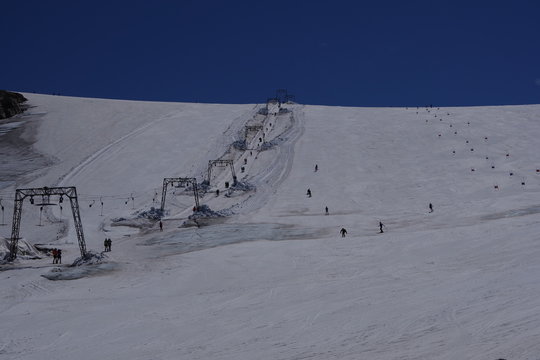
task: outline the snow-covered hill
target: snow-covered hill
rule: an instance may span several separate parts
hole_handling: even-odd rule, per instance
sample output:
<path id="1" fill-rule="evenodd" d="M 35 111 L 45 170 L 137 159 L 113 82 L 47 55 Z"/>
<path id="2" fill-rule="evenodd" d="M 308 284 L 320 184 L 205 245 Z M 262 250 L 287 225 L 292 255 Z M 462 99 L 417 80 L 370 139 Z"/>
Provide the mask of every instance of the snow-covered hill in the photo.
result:
<path id="1" fill-rule="evenodd" d="M 32 106 L 28 113 L 0 125 L 2 156 L 0 190 L 6 226 L 0 226 L 0 237 L 9 238 L 15 188 L 77 186 L 87 249 L 101 252 L 106 236 L 114 241 L 106 261 L 100 265 L 76 268 L 52 265 L 49 257 L 31 260 L 22 256 L 13 264 L 0 266 L 0 359 L 354 359 L 540 359 L 540 236 L 540 161 L 538 157 L 540 130 L 540 106 L 445 108 L 350 108 L 270 104 L 267 116 L 260 113 L 264 105 L 235 105 L 131 102 L 25 94 Z M 63 263 L 72 263 L 80 254 L 68 204 L 38 208 L 25 201 L 20 234 L 28 243 L 64 249 Z M 201 195 L 201 203 L 226 216 L 198 220 L 199 228 L 187 219 L 193 214 L 194 198 L 189 188 L 169 187 L 162 233 L 157 223 L 137 215 L 160 205 L 163 178 L 195 177 L 199 183 L 206 179 L 209 160 L 225 160 L 232 164 L 240 186 L 234 187 L 230 167 L 213 166 L 209 184 Z M 385 226 L 385 234 L 378 234 L 380 220 Z M 340 228 L 347 228 L 347 238 L 339 235 Z"/>

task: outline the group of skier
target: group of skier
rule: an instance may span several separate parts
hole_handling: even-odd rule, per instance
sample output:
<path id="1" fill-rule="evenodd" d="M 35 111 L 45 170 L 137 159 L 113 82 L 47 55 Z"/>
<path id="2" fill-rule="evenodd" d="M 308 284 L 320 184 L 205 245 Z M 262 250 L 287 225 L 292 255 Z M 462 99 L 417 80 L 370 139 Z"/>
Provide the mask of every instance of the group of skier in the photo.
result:
<path id="1" fill-rule="evenodd" d="M 384 228 L 387 228 L 386 227 L 380 220 L 379 223 L 379 233 L 384 233 Z M 341 236 L 342 237 L 346 237 L 347 231 L 345 228 L 341 228 L 340 232 Z M 312 193 L 310 188 L 308 188 L 306 194 L 310 199 L 312 197 Z M 428 207 L 429 209 L 429 213 L 431 213 L 434 211 L 432 203 L 429 203 Z M 325 215 L 329 215 L 329 210 L 328 206 L 325 206 Z M 316 165 L 315 163 L 314 172 L 318 172 L 319 168 L 317 163 Z"/>
<path id="2" fill-rule="evenodd" d="M 379 222 L 379 233 L 384 233 L 384 232 L 383 228 L 387 227 L 380 221 Z M 343 237 L 347 234 L 347 230 L 344 228 L 343 227 L 340 231 L 341 236 Z M 432 203 L 429 203 L 428 208 L 429 206 L 429 213 L 430 213 L 434 212 Z M 326 207 L 326 215 L 328 215 L 328 207 Z"/>
<path id="3" fill-rule="evenodd" d="M 111 251 L 112 241 L 110 238 L 106 238 L 104 241 L 104 246 L 105 250 L 103 251 L 108 252 L 110 252 Z"/>
<path id="4" fill-rule="evenodd" d="M 346 237 L 347 231 L 345 228 L 342 228 L 340 231 L 341 237 Z M 384 233 L 383 228 L 385 228 L 385 225 L 381 222 L 379 220 L 379 225 L 380 233 Z"/>
<path id="5" fill-rule="evenodd" d="M 60 249 L 55 248 L 53 249 L 52 250 L 53 260 L 53 264 L 61 264 L 62 252 L 62 250 Z"/>

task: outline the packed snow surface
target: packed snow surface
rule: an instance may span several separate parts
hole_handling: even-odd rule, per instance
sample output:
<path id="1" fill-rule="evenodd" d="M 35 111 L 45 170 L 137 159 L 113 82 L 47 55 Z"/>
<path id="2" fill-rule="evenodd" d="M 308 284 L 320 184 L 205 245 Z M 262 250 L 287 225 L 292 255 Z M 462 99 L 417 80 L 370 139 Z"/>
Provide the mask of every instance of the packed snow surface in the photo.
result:
<path id="1" fill-rule="evenodd" d="M 39 256 L 19 256 L 14 263 L 0 265 L 0 359 L 320 359 L 540 359 L 540 146 L 540 105 L 448 108 L 352 108 L 270 104 L 266 115 L 265 105 L 236 105 L 134 102 L 25 94 L 32 108 L 1 127 L 2 156 L 0 186 L 2 212 L 1 243 L 10 238 L 15 188 L 76 186 L 87 249 L 99 254 L 105 238 L 112 238 L 112 249 L 90 265 L 70 266 L 80 255 L 69 201 L 50 198 L 50 205 L 35 206 L 24 200 L 19 243 L 42 251 Z M 160 211 L 163 178 L 197 178 L 201 207 L 196 210 L 193 187 L 179 184 L 168 186 L 164 211 Z M 62 248 L 63 264 L 52 264 L 49 249 Z M 340 237 L 340 228 L 347 228 L 347 237 Z"/>

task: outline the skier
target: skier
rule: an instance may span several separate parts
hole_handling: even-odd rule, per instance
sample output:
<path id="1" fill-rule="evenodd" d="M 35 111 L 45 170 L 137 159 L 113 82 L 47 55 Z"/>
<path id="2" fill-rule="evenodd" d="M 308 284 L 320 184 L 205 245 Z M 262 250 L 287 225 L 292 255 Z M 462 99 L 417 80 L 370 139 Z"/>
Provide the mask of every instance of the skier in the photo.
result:
<path id="1" fill-rule="evenodd" d="M 61 264 L 62 252 L 61 248 L 60 250 L 59 248 L 57 251 L 57 264 Z"/>
<path id="2" fill-rule="evenodd" d="M 111 251 L 112 243 L 112 239 L 109 238 L 107 241 L 107 251 L 109 252 Z"/>
<path id="3" fill-rule="evenodd" d="M 383 228 L 384 227 L 386 226 L 381 222 L 379 222 L 380 233 L 384 233 Z"/>
<path id="4" fill-rule="evenodd" d="M 431 213 L 433 212 L 433 207 L 432 203 L 429 203 L 430 214 Z"/>
<path id="5" fill-rule="evenodd" d="M 329 215 L 329 210 L 327 206 L 325 208 L 325 215 Z"/>
<path id="6" fill-rule="evenodd" d="M 348 231 L 344 228 L 343 227 L 340 231 L 341 236 L 344 237 L 346 236 L 347 232 Z"/>
<path id="7" fill-rule="evenodd" d="M 159 222 L 160 231 L 163 231 L 163 224 L 161 220 Z"/>
<path id="8" fill-rule="evenodd" d="M 308 187 L 307 192 L 307 196 L 311 198 L 312 196 L 311 191 Z"/>
<path id="9" fill-rule="evenodd" d="M 216 196 L 219 196 L 220 192 L 220 190 L 218 189 L 216 189 Z"/>
<path id="10" fill-rule="evenodd" d="M 313 171 L 317 172 L 318 170 L 318 166 L 316 163 L 315 168 L 315 170 Z"/>
<path id="11" fill-rule="evenodd" d="M 57 260 L 58 252 L 56 248 L 55 247 L 52 251 L 53 259 L 53 264 L 56 264 Z"/>
<path id="12" fill-rule="evenodd" d="M 108 240 L 109 239 L 105 238 L 104 243 L 104 251 L 107 252 L 108 244 Z"/>

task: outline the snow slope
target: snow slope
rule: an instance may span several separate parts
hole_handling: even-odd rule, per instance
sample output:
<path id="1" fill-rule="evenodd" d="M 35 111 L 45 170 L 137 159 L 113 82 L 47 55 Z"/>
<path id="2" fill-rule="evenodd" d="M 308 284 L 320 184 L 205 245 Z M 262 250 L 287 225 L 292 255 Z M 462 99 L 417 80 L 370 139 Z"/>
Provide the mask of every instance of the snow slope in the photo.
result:
<path id="1" fill-rule="evenodd" d="M 277 104 L 269 107 L 270 116 L 256 114 L 264 106 L 135 102 L 72 98 L 28 94 L 34 116 L 21 119 L 39 124 L 33 149 L 49 158 L 53 164 L 14 180 L 17 187 L 77 186 L 87 247 L 100 252 L 105 236 L 114 240 L 105 264 L 77 269 L 50 265 L 50 257 L 39 260 L 20 259 L 14 264 L 0 266 L 0 359 L 78 358 L 157 359 L 540 359 L 539 217 L 540 167 L 538 149 L 540 106 L 445 108 L 350 108 L 284 105 L 290 111 L 279 115 Z M 163 233 L 154 222 L 139 220 L 136 213 L 159 205 L 163 177 L 196 177 L 199 182 L 205 178 L 208 160 L 232 160 L 238 180 L 254 186 L 256 190 L 227 192 L 225 182 L 233 183 L 229 168 L 214 167 L 209 189 L 200 202 L 230 215 L 198 228 L 180 226 L 192 214 L 193 200 L 190 191 L 173 187 L 168 190 Z M 79 255 L 68 207 L 48 206 L 39 227 L 39 210 L 25 202 L 20 235 L 30 242 L 64 249 L 64 263 L 70 263 Z M 9 238 L 15 185 L 0 190 L 8 225 L 0 227 L 0 235 Z M 244 137 L 245 126 L 263 126 L 260 132 L 249 132 L 245 151 L 229 146 Z M 52 281 L 42 276 L 74 277 L 78 280 Z M 379 220 L 386 224 L 385 234 L 378 234 Z M 348 237 L 338 237 L 341 227 L 347 228 Z M 18 159 L 7 165 L 20 166 Z"/>

